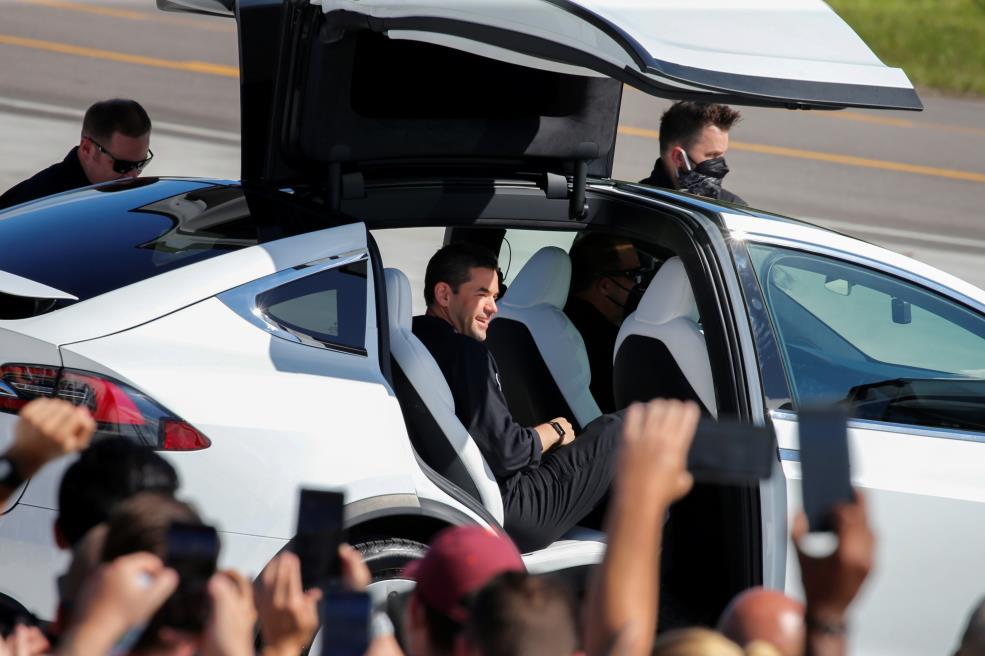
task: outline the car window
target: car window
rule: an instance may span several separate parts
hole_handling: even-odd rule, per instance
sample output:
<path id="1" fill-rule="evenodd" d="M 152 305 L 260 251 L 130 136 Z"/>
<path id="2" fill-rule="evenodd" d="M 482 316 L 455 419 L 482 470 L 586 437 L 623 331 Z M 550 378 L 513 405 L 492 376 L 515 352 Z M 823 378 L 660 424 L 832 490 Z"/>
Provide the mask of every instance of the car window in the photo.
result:
<path id="1" fill-rule="evenodd" d="M 426 310 L 423 297 L 424 279 L 428 260 L 442 247 L 446 228 L 434 227 L 424 227 L 422 228 L 401 228 L 373 230 L 372 234 L 378 245 L 384 267 L 399 269 L 408 277 L 413 295 L 413 314 L 423 314 Z"/>
<path id="2" fill-rule="evenodd" d="M 63 195 L 0 214 L 0 267 L 3 271 L 58 289 L 84 300 L 186 265 L 258 244 L 258 231 L 240 187 L 195 185 L 190 191 L 188 181 L 148 181 L 143 184 L 109 185 L 76 192 L 69 201 Z M 39 301 L 0 294 L 0 319 L 24 318 L 54 310 L 75 301 Z M 155 200 L 146 202 L 150 194 Z"/>
<path id="3" fill-rule="evenodd" d="M 367 294 L 367 262 L 363 260 L 301 278 L 260 294 L 257 298 L 257 306 L 268 320 L 307 343 L 360 352 L 365 352 L 365 329 Z"/>
<path id="4" fill-rule="evenodd" d="M 856 417 L 950 428 L 985 429 L 985 395 L 985 317 L 948 298 L 889 275 L 827 257 L 763 245 L 748 246 L 779 341 L 797 406 L 844 401 Z"/>
<path id="5" fill-rule="evenodd" d="M 578 233 L 574 231 L 553 231 L 508 229 L 503 240 L 498 257 L 500 267 L 504 275 L 504 281 L 508 286 L 527 262 L 537 251 L 546 246 L 556 246 L 568 252 L 573 243 L 575 238 Z"/>

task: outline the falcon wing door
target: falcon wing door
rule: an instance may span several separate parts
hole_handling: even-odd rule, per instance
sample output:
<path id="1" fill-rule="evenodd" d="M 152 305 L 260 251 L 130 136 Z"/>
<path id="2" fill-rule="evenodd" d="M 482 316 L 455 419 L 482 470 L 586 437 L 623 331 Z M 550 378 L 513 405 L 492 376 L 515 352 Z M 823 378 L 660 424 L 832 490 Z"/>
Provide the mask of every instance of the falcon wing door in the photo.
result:
<path id="1" fill-rule="evenodd" d="M 823 0 L 482 0 L 312 0 L 327 14 L 338 13 L 392 38 L 425 41 L 508 62 L 565 73 L 612 77 L 659 97 L 795 108 L 829 108 L 860 107 L 919 110 L 923 107 L 903 70 L 885 66 L 855 33 Z"/>

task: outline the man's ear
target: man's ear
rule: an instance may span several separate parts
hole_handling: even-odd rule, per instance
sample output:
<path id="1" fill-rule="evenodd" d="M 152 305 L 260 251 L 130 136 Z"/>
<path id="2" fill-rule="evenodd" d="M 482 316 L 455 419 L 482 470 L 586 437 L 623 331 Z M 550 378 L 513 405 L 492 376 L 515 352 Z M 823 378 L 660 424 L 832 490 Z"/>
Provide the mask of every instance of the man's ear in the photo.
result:
<path id="1" fill-rule="evenodd" d="M 450 304 L 450 300 L 453 293 L 451 286 L 445 282 L 439 282 L 435 284 L 434 292 L 434 296 L 437 304 L 442 307 L 446 307 Z"/>

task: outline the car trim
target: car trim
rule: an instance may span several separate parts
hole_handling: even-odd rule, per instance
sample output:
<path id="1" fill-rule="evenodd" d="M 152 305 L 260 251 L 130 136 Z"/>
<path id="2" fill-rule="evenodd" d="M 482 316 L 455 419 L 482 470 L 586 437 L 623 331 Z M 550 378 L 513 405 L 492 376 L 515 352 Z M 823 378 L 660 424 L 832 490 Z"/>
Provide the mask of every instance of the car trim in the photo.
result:
<path id="1" fill-rule="evenodd" d="M 782 237 L 757 233 L 750 233 L 741 238 L 748 243 L 781 246 L 808 253 L 832 257 L 880 271 L 921 286 L 962 304 L 980 313 L 985 312 L 985 304 L 955 289 L 929 278 L 876 259 L 827 245 L 810 242 L 790 237 Z M 820 227 L 810 226 L 824 232 L 832 232 Z"/>
<path id="2" fill-rule="evenodd" d="M 918 437 L 926 437 L 946 439 L 985 444 L 985 434 L 957 429 L 937 428 L 915 425 L 853 418 L 849 418 L 847 424 L 849 428 L 854 429 L 893 433 Z M 771 418 L 784 421 L 797 422 L 797 413 L 783 410 L 774 410 L 770 412 Z M 797 450 L 788 449 L 788 451 L 795 451 L 799 454 Z"/>
<path id="3" fill-rule="evenodd" d="M 786 448 L 779 448 L 778 450 L 779 456 L 781 461 L 792 462 L 800 462 L 800 454 L 799 450 Z"/>
<path id="4" fill-rule="evenodd" d="M 284 328 L 257 306 L 256 299 L 262 293 L 300 279 L 349 264 L 369 259 L 368 249 L 362 248 L 338 255 L 334 255 L 274 273 L 220 294 L 216 297 L 238 315 L 253 325 L 278 338 L 312 347 L 348 354 L 367 356 L 366 349 L 319 341 L 305 335 Z"/>

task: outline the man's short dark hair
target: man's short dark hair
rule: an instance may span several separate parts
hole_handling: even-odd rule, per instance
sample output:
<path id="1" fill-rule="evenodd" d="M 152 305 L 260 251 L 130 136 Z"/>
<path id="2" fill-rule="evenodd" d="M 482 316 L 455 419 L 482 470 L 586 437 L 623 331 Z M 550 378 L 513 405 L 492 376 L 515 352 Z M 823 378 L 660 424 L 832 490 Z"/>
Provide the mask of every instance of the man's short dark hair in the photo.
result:
<path id="1" fill-rule="evenodd" d="M 429 262 L 426 271 L 424 285 L 425 304 L 429 307 L 435 304 L 434 288 L 440 282 L 445 282 L 457 293 L 459 286 L 470 280 L 472 268 L 481 268 L 497 270 L 498 266 L 497 257 L 490 251 L 484 247 L 466 242 L 456 242 L 445 246 L 436 252 Z"/>
<path id="2" fill-rule="evenodd" d="M 59 490 L 59 510 L 56 522 L 63 537 L 72 547 L 93 527 L 107 520 L 117 504 L 139 492 L 150 491 L 173 495 L 178 486 L 178 476 L 173 467 L 158 454 L 149 448 L 124 438 L 111 438 L 97 441 L 81 453 L 79 457 L 64 473 Z"/>
<path id="3" fill-rule="evenodd" d="M 575 241 L 569 252 L 571 263 L 572 273 L 570 293 L 575 294 L 588 290 L 594 280 L 604 273 L 621 269 L 621 261 L 620 254 L 623 249 L 632 249 L 633 245 L 630 240 L 616 235 L 603 233 L 589 233 Z"/>
<path id="4" fill-rule="evenodd" d="M 141 105 L 135 101 L 127 99 L 110 99 L 94 103 L 86 112 L 83 121 L 82 134 L 98 141 L 110 141 L 114 133 L 120 133 L 127 137 L 136 138 L 142 137 L 151 130 L 151 122 L 147 113 Z"/>
<path id="5" fill-rule="evenodd" d="M 520 572 L 506 572 L 496 577 L 479 592 L 472 604 L 468 623 L 465 630 L 467 638 L 483 656 L 568 656 L 578 649 L 575 605 L 569 590 L 558 581 L 542 576 L 536 576 Z"/>
<path id="6" fill-rule="evenodd" d="M 660 130 L 660 147 L 662 153 L 679 144 L 686 148 L 692 146 L 706 126 L 713 125 L 726 132 L 741 118 L 740 113 L 727 105 L 690 101 L 680 101 L 673 104 L 661 117 Z"/>

